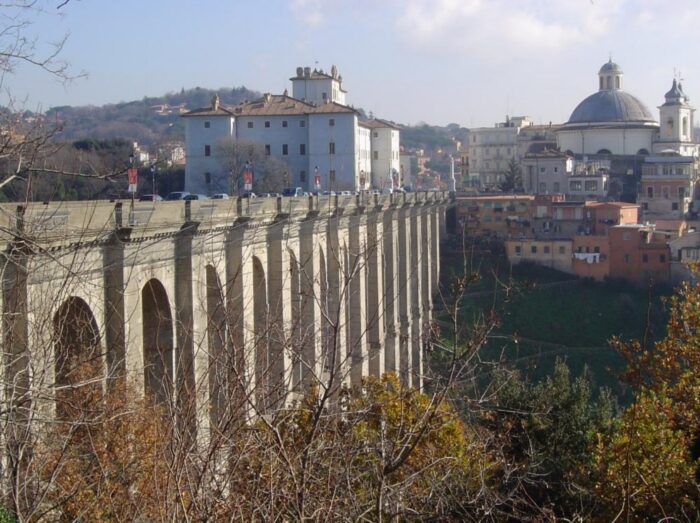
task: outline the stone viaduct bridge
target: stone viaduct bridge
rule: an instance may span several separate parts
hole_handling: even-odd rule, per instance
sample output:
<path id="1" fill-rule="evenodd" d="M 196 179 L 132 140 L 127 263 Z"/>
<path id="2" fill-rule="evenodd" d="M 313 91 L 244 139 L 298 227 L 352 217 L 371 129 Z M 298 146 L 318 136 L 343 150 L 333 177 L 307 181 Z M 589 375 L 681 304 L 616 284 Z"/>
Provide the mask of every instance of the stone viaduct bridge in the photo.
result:
<path id="1" fill-rule="evenodd" d="M 406 386 L 422 387 L 422 345 L 439 276 L 440 237 L 451 196 L 440 191 L 399 194 L 161 202 L 97 201 L 0 205 L 0 240 L 4 259 L 0 303 L 3 318 L 2 343 L 5 359 L 2 394 L 17 397 L 42 390 L 51 410 L 60 394 L 87 381 L 85 371 L 94 373 L 92 384 L 128 383 L 166 405 L 184 404 L 185 399 L 209 413 L 207 422 L 214 422 L 236 393 L 241 395 L 249 409 L 260 411 L 289 401 L 308 386 L 358 385 L 362 377 L 394 370 Z"/>

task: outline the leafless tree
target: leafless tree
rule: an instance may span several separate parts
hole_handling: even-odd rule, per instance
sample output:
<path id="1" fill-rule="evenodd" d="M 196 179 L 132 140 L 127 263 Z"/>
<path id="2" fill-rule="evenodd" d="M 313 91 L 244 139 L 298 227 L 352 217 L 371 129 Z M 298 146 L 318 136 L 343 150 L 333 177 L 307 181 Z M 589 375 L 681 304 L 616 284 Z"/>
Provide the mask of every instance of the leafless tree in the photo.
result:
<path id="1" fill-rule="evenodd" d="M 244 186 L 243 176 L 246 168 L 250 168 L 254 175 L 253 190 L 259 192 L 280 192 L 285 185 L 285 179 L 288 175 L 288 170 L 284 162 L 274 157 L 266 150 L 264 145 L 246 140 L 245 139 L 223 139 L 217 146 L 217 152 L 225 172 L 229 173 L 228 186 L 222 186 L 214 189 L 225 192 L 238 193 Z"/>

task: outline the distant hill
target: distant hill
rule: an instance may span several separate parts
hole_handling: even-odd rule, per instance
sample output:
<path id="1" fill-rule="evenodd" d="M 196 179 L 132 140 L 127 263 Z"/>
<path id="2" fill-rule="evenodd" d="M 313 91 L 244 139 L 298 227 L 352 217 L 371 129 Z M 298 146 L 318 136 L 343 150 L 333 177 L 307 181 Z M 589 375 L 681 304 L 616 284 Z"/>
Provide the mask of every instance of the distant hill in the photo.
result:
<path id="1" fill-rule="evenodd" d="M 198 87 L 158 97 L 145 97 L 139 101 L 125 102 L 100 106 L 64 106 L 51 108 L 46 115 L 48 121 L 56 121 L 63 124 L 63 132 L 58 136 L 59 140 L 67 142 L 88 138 L 104 140 L 118 138 L 125 138 L 147 145 L 170 139 L 184 140 L 184 121 L 178 115 L 187 110 L 207 106 L 214 95 L 218 94 L 223 104 L 236 104 L 246 100 L 254 100 L 262 95 L 258 92 L 250 90 L 245 87 L 225 88 L 216 90 Z"/>
<path id="2" fill-rule="evenodd" d="M 145 97 L 141 100 L 96 106 L 63 106 L 51 108 L 46 114 L 47 121 L 61 123 L 64 130 L 56 137 L 61 142 L 71 142 L 88 139 L 93 140 L 110 140 L 121 138 L 147 146 L 170 140 L 184 140 L 184 122 L 180 115 L 188 110 L 208 106 L 216 93 L 223 104 L 232 105 L 259 98 L 262 94 L 242 86 L 233 88 L 209 89 L 198 87 L 155 97 Z M 414 126 L 401 126 L 401 145 L 407 149 L 423 149 L 428 153 L 441 149 L 448 150 L 455 145 L 455 140 L 465 142 L 468 130 L 453 124 L 443 127 L 421 123 Z M 362 120 L 367 116 L 361 108 L 357 108 Z M 25 118 L 36 116 L 26 112 Z"/>

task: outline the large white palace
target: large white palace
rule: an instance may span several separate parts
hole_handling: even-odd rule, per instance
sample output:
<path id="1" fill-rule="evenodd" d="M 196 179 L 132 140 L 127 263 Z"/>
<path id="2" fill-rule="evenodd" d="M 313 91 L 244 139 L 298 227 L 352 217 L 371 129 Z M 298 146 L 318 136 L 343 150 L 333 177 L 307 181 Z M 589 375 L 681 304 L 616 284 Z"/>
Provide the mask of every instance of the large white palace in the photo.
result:
<path id="1" fill-rule="evenodd" d="M 361 120 L 360 112 L 346 104 L 346 92 L 342 86 L 342 79 L 334 65 L 329 73 L 307 67 L 298 67 L 292 80 L 292 95 L 286 91 L 280 95 L 265 94 L 261 99 L 232 106 L 225 106 L 215 97 L 209 107 L 193 110 L 183 115 L 186 120 L 186 163 L 185 190 L 195 193 L 233 192 L 240 188 L 230 187 L 231 175 L 222 156 L 221 144 L 227 141 L 240 140 L 264 145 L 266 152 L 285 163 L 290 184 L 312 190 L 316 189 L 315 176 L 320 176 L 320 190 L 359 190 L 389 186 L 398 178 L 400 170 L 399 127 L 380 119 Z"/>

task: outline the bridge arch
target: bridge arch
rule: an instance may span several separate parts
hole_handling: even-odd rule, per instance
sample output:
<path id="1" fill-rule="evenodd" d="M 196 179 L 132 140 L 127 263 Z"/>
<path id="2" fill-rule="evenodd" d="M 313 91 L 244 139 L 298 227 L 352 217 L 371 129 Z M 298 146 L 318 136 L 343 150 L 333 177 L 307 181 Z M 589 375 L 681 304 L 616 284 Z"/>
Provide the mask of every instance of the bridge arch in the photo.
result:
<path id="1" fill-rule="evenodd" d="M 173 359 L 174 353 L 172 312 L 166 290 L 160 281 L 156 279 L 150 279 L 144 286 L 141 293 L 142 303 L 144 378 L 144 390 L 147 398 L 157 404 L 166 405 L 172 401 L 173 391 Z"/>
<path id="2" fill-rule="evenodd" d="M 53 316 L 53 339 L 55 364 L 56 402 L 56 410 L 59 418 L 69 418 L 80 416 L 82 410 L 102 398 L 102 383 L 104 375 L 104 358 L 99 331 L 95 318 L 88 304 L 80 297 L 72 296 L 64 301 Z"/>

